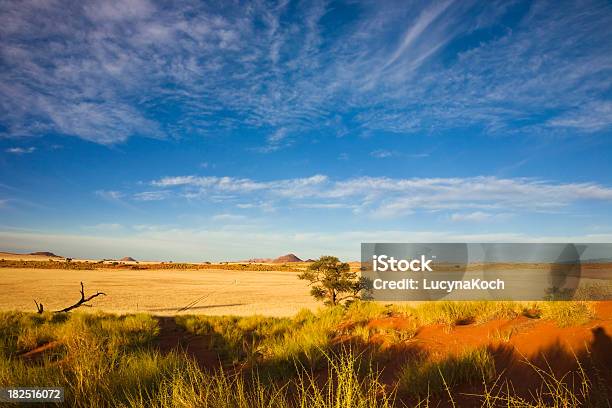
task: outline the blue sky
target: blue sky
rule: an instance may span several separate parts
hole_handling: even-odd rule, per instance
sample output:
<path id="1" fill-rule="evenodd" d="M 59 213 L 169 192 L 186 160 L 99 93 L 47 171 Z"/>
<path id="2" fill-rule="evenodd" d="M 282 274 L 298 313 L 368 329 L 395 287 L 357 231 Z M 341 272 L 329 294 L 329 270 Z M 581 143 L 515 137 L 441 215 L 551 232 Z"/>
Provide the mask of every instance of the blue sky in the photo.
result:
<path id="1" fill-rule="evenodd" d="M 485 241 L 612 242 L 612 6 L 609 1 L 551 2 L 469 2 L 160 2 L 132 0 L 126 1 L 41 2 L 35 1 L 4 2 L 0 12 L 0 248 L 12 251 L 51 250 L 67 256 L 202 261 L 274 256 L 292 251 L 304 258 L 333 253 L 345 259 L 359 259 L 359 242 L 481 242 Z"/>

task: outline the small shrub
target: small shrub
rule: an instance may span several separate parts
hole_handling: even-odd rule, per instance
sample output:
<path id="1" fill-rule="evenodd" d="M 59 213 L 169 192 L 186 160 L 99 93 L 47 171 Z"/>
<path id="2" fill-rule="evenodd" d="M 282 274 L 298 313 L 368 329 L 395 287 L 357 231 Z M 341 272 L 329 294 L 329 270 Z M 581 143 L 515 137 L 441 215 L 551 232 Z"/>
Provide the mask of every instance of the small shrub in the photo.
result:
<path id="1" fill-rule="evenodd" d="M 561 327 L 573 326 L 583 324 L 593 319 L 596 316 L 590 303 L 585 301 L 549 301 L 540 303 L 541 315 L 543 319 L 553 320 Z"/>
<path id="2" fill-rule="evenodd" d="M 441 361 L 410 361 L 400 372 L 398 385 L 400 392 L 420 396 L 433 395 L 441 393 L 448 387 L 452 388 L 457 385 L 478 383 L 484 381 L 491 381 L 495 376 L 495 366 L 493 358 L 488 350 L 481 348 L 455 356 L 451 356 Z"/>
<path id="3" fill-rule="evenodd" d="M 419 325 L 440 324 L 444 324 L 450 326 L 475 323 L 482 323 L 496 319 L 513 319 L 521 313 L 521 308 L 520 304 L 513 302 L 466 301 L 442 301 L 440 302 L 425 302 L 412 306 L 413 305 L 395 307 L 394 311 L 411 316 L 417 320 Z"/>

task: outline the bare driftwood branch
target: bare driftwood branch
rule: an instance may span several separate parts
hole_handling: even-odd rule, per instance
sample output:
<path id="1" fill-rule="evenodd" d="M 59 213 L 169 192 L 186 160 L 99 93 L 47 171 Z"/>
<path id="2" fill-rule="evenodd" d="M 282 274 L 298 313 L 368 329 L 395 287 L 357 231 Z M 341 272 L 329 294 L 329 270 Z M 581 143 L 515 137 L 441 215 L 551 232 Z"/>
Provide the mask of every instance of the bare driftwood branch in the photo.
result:
<path id="1" fill-rule="evenodd" d="M 42 314 L 44 311 L 44 307 L 42 303 L 39 304 L 35 299 L 34 301 L 35 303 L 37 308 L 37 312 L 38 314 Z"/>
<path id="2" fill-rule="evenodd" d="M 85 297 L 84 288 L 83 282 L 80 282 L 81 288 L 80 292 L 81 298 L 74 304 L 65 308 L 60 310 L 54 311 L 54 313 L 61 313 L 68 312 L 79 307 L 84 306 L 91 307 L 91 305 L 87 305 L 86 303 L 101 295 L 107 296 L 104 292 L 97 292 L 89 297 Z M 36 305 L 38 313 L 40 314 L 44 311 L 42 303 L 39 304 L 35 299 L 34 301 Z"/>
<path id="3" fill-rule="evenodd" d="M 65 308 L 56 312 L 56 313 L 67 312 L 79 307 L 85 303 L 100 295 L 106 295 L 106 294 L 102 292 L 98 292 L 86 298 L 85 297 L 84 290 L 84 286 L 82 282 L 81 283 L 81 289 L 80 291 L 81 297 L 78 302 L 77 302 L 71 306 Z"/>

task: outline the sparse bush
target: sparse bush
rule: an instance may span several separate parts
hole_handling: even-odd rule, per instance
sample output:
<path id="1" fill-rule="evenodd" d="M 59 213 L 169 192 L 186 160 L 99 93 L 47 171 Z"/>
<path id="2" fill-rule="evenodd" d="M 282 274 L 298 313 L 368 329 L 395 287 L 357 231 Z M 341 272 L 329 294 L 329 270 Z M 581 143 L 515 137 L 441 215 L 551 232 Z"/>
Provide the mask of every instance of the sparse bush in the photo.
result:
<path id="1" fill-rule="evenodd" d="M 420 325 L 437 324 L 443 324 L 451 326 L 475 323 L 481 323 L 500 318 L 511 319 L 520 315 L 522 308 L 520 304 L 513 302 L 466 301 L 443 301 L 439 302 L 423 302 L 416 305 L 400 306 L 395 306 L 392 308 L 395 312 L 407 315 L 416 319 Z"/>
<path id="2" fill-rule="evenodd" d="M 408 362 L 401 371 L 399 377 L 399 390 L 403 393 L 423 396 L 439 394 L 447 388 L 451 388 L 457 385 L 478 383 L 494 379 L 496 372 L 493 358 L 489 351 L 484 348 L 480 348 L 475 350 L 471 350 L 457 356 L 451 356 L 439 361 L 433 361 L 413 360 Z"/>
<path id="3" fill-rule="evenodd" d="M 549 301 L 547 302 L 542 302 L 538 305 L 541 310 L 541 317 L 544 319 L 549 319 L 554 321 L 561 327 L 583 324 L 591 320 L 595 317 L 595 314 L 590 303 L 585 301 Z"/>
<path id="4" fill-rule="evenodd" d="M 366 281 L 358 276 L 357 272 L 351 271 L 349 264 L 340 262 L 338 258 L 331 256 L 323 256 L 318 260 L 309 265 L 307 270 L 299 275 L 299 279 L 310 281 L 311 289 L 311 295 L 318 300 L 323 300 L 326 305 L 335 306 L 348 301 L 359 299 L 361 295 L 367 288 Z"/>
<path id="5" fill-rule="evenodd" d="M 349 305 L 344 316 L 346 320 L 354 322 L 367 321 L 389 315 L 392 310 L 388 307 L 372 301 L 364 301 L 356 300 Z"/>
<path id="6" fill-rule="evenodd" d="M 531 391 L 529 399 L 515 394 L 512 382 L 495 380 L 490 386 L 485 383 L 484 393 L 480 396 L 483 408 L 507 407 L 512 408 L 550 408 L 573 407 L 590 407 L 597 408 L 610 406 L 609 395 L 603 380 L 597 372 L 594 381 L 587 375 L 581 363 L 576 357 L 577 369 L 558 376 L 550 367 L 544 370 L 527 359 L 523 361 L 538 377 L 542 382 L 541 386 Z"/>

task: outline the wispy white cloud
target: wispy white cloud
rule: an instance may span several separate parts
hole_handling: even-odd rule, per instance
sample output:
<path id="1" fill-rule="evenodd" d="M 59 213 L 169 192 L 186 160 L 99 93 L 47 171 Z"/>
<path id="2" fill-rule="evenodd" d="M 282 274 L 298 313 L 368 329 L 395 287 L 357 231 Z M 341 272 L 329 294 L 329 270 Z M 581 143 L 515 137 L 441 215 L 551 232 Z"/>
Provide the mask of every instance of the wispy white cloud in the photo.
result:
<path id="1" fill-rule="evenodd" d="M 115 232 L 120 231 L 124 229 L 124 225 L 117 223 L 101 223 L 97 224 L 83 227 L 87 230 L 92 230 L 104 232 Z"/>
<path id="2" fill-rule="evenodd" d="M 124 197 L 124 193 L 120 192 L 121 191 L 107 190 L 98 190 L 94 193 L 98 196 L 104 199 L 111 201 L 115 201 L 119 200 Z"/>
<path id="3" fill-rule="evenodd" d="M 417 153 L 419 152 L 411 153 L 404 153 L 393 150 L 377 149 L 370 152 L 370 156 L 379 159 L 386 159 L 394 157 L 397 158 L 401 158 L 416 159 L 425 158 L 430 156 L 430 154 L 425 152 Z"/>
<path id="4" fill-rule="evenodd" d="M 488 220 L 493 216 L 493 214 L 480 211 L 474 211 L 476 212 L 464 213 L 454 213 L 450 216 L 451 221 L 458 222 L 462 222 L 466 221 L 471 222 L 480 222 Z"/>
<path id="5" fill-rule="evenodd" d="M 267 153 L 275 151 L 287 146 L 291 144 L 291 142 L 288 138 L 288 130 L 285 128 L 280 128 L 275 131 L 266 138 L 266 145 L 262 147 L 257 148 L 256 150 L 262 153 Z"/>
<path id="6" fill-rule="evenodd" d="M 34 147 L 29 147 L 25 148 L 21 147 L 11 147 L 13 148 L 8 148 L 4 150 L 8 153 L 20 155 L 25 154 L 32 153 L 37 149 Z"/>
<path id="7" fill-rule="evenodd" d="M 177 189 L 177 194 L 189 193 L 190 198 L 208 200 L 210 196 L 222 197 L 229 194 L 234 199 L 245 201 L 241 208 L 253 208 L 249 203 L 259 200 L 274 202 L 276 206 L 328 209 L 339 208 L 350 208 L 359 213 L 368 213 L 375 216 L 388 217 L 411 213 L 418 210 L 436 211 L 469 210 L 473 212 L 457 213 L 450 217 L 454 221 L 468 220 L 476 221 L 489 216 L 487 210 L 510 211 L 515 210 L 524 212 L 556 210 L 583 201 L 612 201 L 612 188 L 595 183 L 556 183 L 544 180 L 525 178 L 474 177 L 460 178 L 414 178 L 358 177 L 335 181 L 324 175 L 316 175 L 311 177 L 262 181 L 244 178 L 183 176 L 167 177 L 150 182 L 154 186 Z"/>
<path id="8" fill-rule="evenodd" d="M 170 192 L 165 190 L 159 190 L 155 191 L 145 191 L 133 194 L 134 199 L 140 201 L 158 201 L 166 199 L 169 195 Z"/>
<path id="9" fill-rule="evenodd" d="M 260 210 L 267 213 L 271 213 L 276 211 L 276 209 L 272 203 L 268 201 L 261 201 L 257 202 L 252 202 L 240 203 L 236 204 L 236 207 L 240 209 L 255 209 Z"/>
<path id="10" fill-rule="evenodd" d="M 398 153 L 387 150 L 382 149 L 378 149 L 371 152 L 370 151 L 370 156 L 380 159 L 381 159 L 387 158 L 398 155 L 396 154 Z"/>
<path id="11" fill-rule="evenodd" d="M 234 222 L 242 221 L 248 218 L 244 215 L 225 213 L 221 214 L 213 215 L 212 219 L 213 221 Z"/>
<path id="12" fill-rule="evenodd" d="M 270 181 L 257 181 L 246 178 L 242 178 L 207 176 L 201 177 L 189 175 L 189 176 L 165 177 L 161 179 L 152 181 L 150 185 L 161 187 L 174 187 L 178 186 L 195 187 L 197 190 L 191 190 L 192 193 L 243 193 L 267 191 L 279 196 L 296 197 L 308 195 L 317 190 L 317 187 L 327 182 L 327 177 L 323 175 L 316 175 L 309 177 Z"/>
<path id="13" fill-rule="evenodd" d="M 296 143 L 304 130 L 333 135 L 359 134 L 377 130 L 401 133 L 431 133 L 443 129 L 477 126 L 490 133 L 526 130 L 536 135 L 543 132 L 591 133 L 609 129 L 612 56 L 609 49 L 609 28 L 612 24 L 611 4 L 595 1 L 559 3 L 535 2 L 510 28 L 502 17 L 512 3 L 438 2 L 420 4 L 365 2 L 354 5 L 358 11 L 340 23 L 323 18 L 333 7 L 321 0 L 294 4 L 257 2 L 231 7 L 217 7 L 214 3 L 185 2 L 168 7 L 144 0 L 117 1 L 43 2 L 31 0 L 5 3 L 0 11 L 0 55 L 4 63 L 0 88 L 0 128 L 5 136 L 15 137 L 57 132 L 104 144 L 119 143 L 133 136 L 162 138 L 256 129 L 261 136 L 262 151 L 274 151 Z"/>
<path id="14" fill-rule="evenodd" d="M 319 203 L 300 203 L 296 206 L 300 208 L 319 209 L 327 210 L 330 209 L 354 209 L 358 208 L 356 205 L 344 203 L 330 203 L 323 202 Z"/>
<path id="15" fill-rule="evenodd" d="M 104 0 L 90 4 L 86 4 L 84 10 L 86 15 L 95 21 L 100 21 L 105 22 L 147 18 L 155 11 L 155 7 L 148 0 Z"/>
<path id="16" fill-rule="evenodd" d="M 548 122 L 548 126 L 557 127 L 568 128 L 582 131 L 591 132 L 606 128 L 612 125 L 612 101 L 602 101 L 600 102 L 591 103 L 569 111 L 556 117 Z"/>
<path id="17" fill-rule="evenodd" d="M 449 7 L 452 2 L 451 1 L 448 1 L 437 4 L 433 4 L 421 12 L 417 19 L 410 24 L 403 37 L 401 42 L 390 57 L 384 64 L 382 68 L 383 69 L 393 64 L 404 54 L 409 50 L 430 25 Z M 423 59 L 423 57 L 415 59 L 418 61 Z"/>

